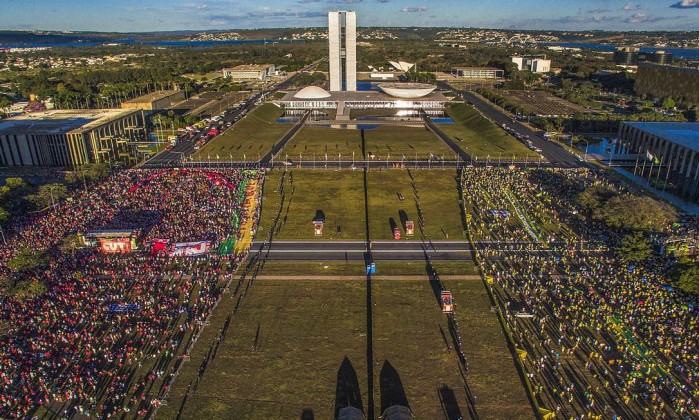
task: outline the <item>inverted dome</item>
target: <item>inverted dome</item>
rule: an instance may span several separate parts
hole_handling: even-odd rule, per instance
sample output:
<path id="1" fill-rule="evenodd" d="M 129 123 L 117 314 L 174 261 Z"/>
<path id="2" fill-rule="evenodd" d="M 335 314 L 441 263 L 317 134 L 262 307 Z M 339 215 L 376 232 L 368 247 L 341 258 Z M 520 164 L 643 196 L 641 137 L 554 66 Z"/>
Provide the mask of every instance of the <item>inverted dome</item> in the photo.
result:
<path id="1" fill-rule="evenodd" d="M 413 98 L 417 98 L 429 95 L 432 91 L 436 90 L 436 86 L 422 83 L 382 83 L 377 86 L 385 93 L 394 97 L 408 99 Z"/>
<path id="2" fill-rule="evenodd" d="M 328 98 L 332 95 L 327 91 L 317 86 L 308 86 L 298 91 L 294 96 L 295 98 L 302 99 L 317 99 Z"/>

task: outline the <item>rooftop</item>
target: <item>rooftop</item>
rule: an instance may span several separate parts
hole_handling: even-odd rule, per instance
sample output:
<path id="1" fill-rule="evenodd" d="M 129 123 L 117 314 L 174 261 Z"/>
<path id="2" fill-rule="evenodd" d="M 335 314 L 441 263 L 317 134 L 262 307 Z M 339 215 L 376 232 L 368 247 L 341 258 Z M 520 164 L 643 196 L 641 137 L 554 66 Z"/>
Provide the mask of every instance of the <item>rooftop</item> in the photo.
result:
<path id="1" fill-rule="evenodd" d="M 629 126 L 634 127 L 671 142 L 687 148 L 694 151 L 699 151 L 699 123 L 673 122 L 624 122 Z"/>
<path id="2" fill-rule="evenodd" d="M 480 67 L 460 66 L 456 66 L 452 69 L 459 70 L 478 70 L 499 71 L 505 71 L 503 70 L 498 68 L 492 67 Z"/>
<path id="3" fill-rule="evenodd" d="M 315 99 L 330 102 L 336 102 L 340 101 L 351 102 L 359 101 L 370 102 L 388 102 L 405 100 L 414 101 L 427 101 L 448 102 L 449 100 L 440 92 L 432 92 L 425 96 L 417 98 L 403 99 L 394 97 L 379 91 L 338 91 L 334 92 L 328 92 L 330 96 L 323 98 Z M 288 93 L 277 102 L 295 102 L 304 100 L 305 99 L 296 97 L 297 92 L 293 91 Z"/>
<path id="4" fill-rule="evenodd" d="M 180 91 L 174 90 L 159 90 L 148 94 L 140 96 L 136 98 L 122 102 L 125 103 L 138 103 L 151 102 L 159 100 L 175 94 Z"/>
<path id="5" fill-rule="evenodd" d="M 108 122 L 128 115 L 140 111 L 123 109 L 81 109 L 77 110 L 50 110 L 30 113 L 19 116 L 6 119 L 0 121 L 0 135 L 9 134 L 62 134 L 74 131 L 80 132 L 90 130 Z"/>
<path id="6" fill-rule="evenodd" d="M 227 68 L 223 70 L 225 71 L 259 71 L 264 70 L 274 65 L 272 64 L 242 64 L 244 65 L 239 65 L 232 68 Z"/>

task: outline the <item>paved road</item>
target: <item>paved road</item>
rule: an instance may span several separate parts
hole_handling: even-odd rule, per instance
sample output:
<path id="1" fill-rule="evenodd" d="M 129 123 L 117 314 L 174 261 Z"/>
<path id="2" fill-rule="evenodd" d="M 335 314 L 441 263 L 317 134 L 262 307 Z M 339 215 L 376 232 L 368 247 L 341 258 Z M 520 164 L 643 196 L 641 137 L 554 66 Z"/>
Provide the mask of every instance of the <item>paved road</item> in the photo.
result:
<path id="1" fill-rule="evenodd" d="M 582 162 L 576 157 L 571 154 L 558 144 L 547 140 L 542 137 L 535 131 L 515 120 L 514 123 L 511 115 L 506 114 L 478 96 L 466 90 L 460 90 L 453 87 L 444 82 L 439 82 L 440 87 L 444 89 L 450 89 L 456 93 L 460 94 L 465 100 L 471 102 L 475 108 L 492 121 L 499 126 L 506 125 L 525 135 L 529 135 L 529 139 L 538 147 L 542 149 L 542 155 L 551 162 L 558 166 L 569 167 L 580 166 Z"/>

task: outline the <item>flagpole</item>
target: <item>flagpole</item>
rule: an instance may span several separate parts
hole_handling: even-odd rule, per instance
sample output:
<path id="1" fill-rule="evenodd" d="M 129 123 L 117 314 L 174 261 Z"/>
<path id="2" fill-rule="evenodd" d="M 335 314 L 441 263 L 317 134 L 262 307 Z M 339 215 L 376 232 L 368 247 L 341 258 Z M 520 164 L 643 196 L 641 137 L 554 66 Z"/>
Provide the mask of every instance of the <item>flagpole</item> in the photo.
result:
<path id="1" fill-rule="evenodd" d="M 655 159 L 651 160 L 651 166 L 649 172 L 648 182 L 650 185 L 650 180 L 652 176 L 652 172 L 654 164 L 654 160 Z"/>
<path id="2" fill-rule="evenodd" d="M 662 168 L 662 162 L 664 157 L 662 157 L 661 156 L 660 161 L 658 168 L 658 172 L 656 176 L 656 183 L 658 182 L 659 178 Z"/>
<path id="3" fill-rule="evenodd" d="M 665 180 L 662 191 L 664 192 L 667 185 L 671 168 L 672 162 L 673 161 L 670 161 L 667 168 Z"/>
<path id="4" fill-rule="evenodd" d="M 640 177 L 643 178 L 644 176 L 646 164 L 647 160 L 645 159 L 644 158 L 642 170 Z"/>
<path id="5" fill-rule="evenodd" d="M 637 172 L 638 164 L 639 157 L 637 157 L 635 164 L 634 172 L 634 176 L 635 176 Z"/>

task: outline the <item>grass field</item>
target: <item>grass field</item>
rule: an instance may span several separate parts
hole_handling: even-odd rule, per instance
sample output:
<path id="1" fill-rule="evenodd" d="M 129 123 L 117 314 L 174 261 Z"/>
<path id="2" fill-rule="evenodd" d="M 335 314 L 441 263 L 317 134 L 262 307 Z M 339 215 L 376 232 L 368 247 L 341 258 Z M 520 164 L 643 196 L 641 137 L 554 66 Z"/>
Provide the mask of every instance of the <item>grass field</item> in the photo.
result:
<path id="1" fill-rule="evenodd" d="M 242 300 L 236 314 L 232 318 L 229 332 L 218 348 L 214 360 L 210 362 L 195 392 L 191 392 L 184 405 L 180 418 L 223 419 L 300 419 L 304 409 L 311 409 L 317 419 L 333 419 L 338 372 L 346 356 L 356 372 L 363 402 L 367 402 L 366 367 L 366 295 L 363 281 L 331 282 L 311 282 L 257 281 Z M 225 297 L 223 306 L 218 308 L 205 337 L 196 346 L 190 362 L 183 371 L 172 391 L 170 402 L 158 412 L 160 418 L 175 418 L 189 384 L 196 381 L 198 369 L 218 331 L 224 325 L 238 298 Z"/>
<path id="2" fill-rule="evenodd" d="M 455 124 L 443 124 L 439 126 L 440 130 L 453 139 L 455 143 L 467 153 L 475 157 L 485 158 L 489 155 L 491 159 L 496 159 L 500 156 L 504 159 L 511 159 L 513 155 L 518 158 L 538 158 L 539 154 L 532 151 L 515 138 L 509 135 L 503 130 L 483 117 L 471 106 L 464 104 L 459 104 L 447 110 L 447 115 L 454 120 Z M 459 142 L 458 138 L 464 140 Z"/>
<path id="3" fill-rule="evenodd" d="M 279 218 L 274 239 L 329 240 L 365 239 L 363 173 L 359 171 L 320 170 L 287 171 L 272 172 L 266 177 L 262 204 L 262 211 L 258 231 L 258 238 L 267 238 L 270 229 L 274 228 L 274 221 L 279 213 Z M 314 237 L 312 221 L 319 210 L 325 215 L 325 228 L 323 237 Z M 280 198 L 279 187 L 283 176 L 284 200 Z M 341 232 L 336 233 L 339 225 Z"/>
<path id="4" fill-rule="evenodd" d="M 455 418 L 456 409 L 465 419 L 469 414 L 469 400 L 475 398 L 476 419 L 503 419 L 532 418 L 533 414 L 502 333 L 496 315 L 489 310 L 490 304 L 481 281 L 447 281 L 444 286 L 452 292 L 457 306 L 458 329 L 469 366 L 468 372 L 463 376 L 456 353 L 448 347 L 453 345 L 448 324 L 430 284 L 425 281 L 408 281 L 404 282 L 374 282 L 372 294 L 374 305 L 374 344 L 375 376 L 380 383 L 382 376 L 398 375 L 405 391 L 406 400 L 415 416 L 422 419 Z M 445 400 L 451 400 L 456 406 L 447 418 L 440 402 L 440 392 Z M 391 364 L 382 375 L 385 363 Z M 377 394 L 377 408 L 382 399 Z"/>
<path id="5" fill-rule="evenodd" d="M 436 157 L 444 155 L 446 158 L 453 157 L 451 150 L 441 142 L 438 138 L 425 128 L 421 128 L 397 126 L 380 126 L 374 129 L 364 130 L 366 154 L 373 153 L 379 161 L 389 157 L 393 160 L 400 160 L 403 156 L 408 161 L 416 156 L 420 159 L 427 159 L 431 153 Z"/>
<path id="6" fill-rule="evenodd" d="M 277 276 L 305 276 L 365 276 L 365 267 L 363 261 L 352 261 L 348 262 L 338 261 L 301 262 L 297 261 L 292 262 L 280 261 L 266 261 L 264 268 L 264 275 Z M 391 261 L 379 261 L 377 265 L 377 276 L 423 275 L 427 275 L 425 263 L 421 262 Z M 433 267 L 442 275 L 473 275 L 478 273 L 473 261 L 450 262 L 434 262 Z"/>
<path id="7" fill-rule="evenodd" d="M 274 121 L 284 113 L 281 109 L 272 104 L 267 103 L 260 106 L 220 135 L 209 142 L 194 155 L 194 159 L 206 159 L 210 156 L 213 160 L 217 154 L 223 160 L 235 159 L 252 161 L 256 160 L 270 150 L 273 144 L 277 142 L 286 132 L 292 128 L 292 124 L 279 124 Z"/>
<path id="8" fill-rule="evenodd" d="M 340 170 L 314 170 L 270 172 L 266 178 L 258 237 L 267 238 L 270 229 L 276 229 L 274 239 L 289 240 L 335 239 L 340 240 L 364 240 L 366 236 L 364 201 L 364 183 L 362 171 Z M 400 227 L 404 236 L 403 222 L 413 220 L 416 234 L 407 240 L 421 240 L 417 207 L 419 203 L 424 219 L 424 232 L 427 238 L 434 240 L 464 239 L 454 170 L 434 170 L 415 170 L 411 171 L 419 196 L 417 203 L 408 170 L 370 170 L 368 176 L 369 218 L 370 236 L 372 240 L 393 240 L 393 226 Z M 312 221 L 319 209 L 325 216 L 324 233 L 322 237 L 314 237 Z M 279 195 L 279 183 L 284 175 L 284 202 Z M 275 228 L 274 221 L 279 213 L 279 219 Z M 399 192 L 405 200 L 399 199 Z M 340 234 L 336 227 L 340 225 Z"/>
<path id="9" fill-rule="evenodd" d="M 257 280 L 243 298 L 225 296 L 171 391 L 167 405 L 159 409 L 158 418 L 175 418 L 181 408 L 180 418 L 301 418 L 304 411 L 320 419 L 334 418 L 338 385 L 354 384 L 355 399 L 366 414 L 368 406 L 366 281 L 289 281 Z M 446 418 L 440 399 L 453 404 L 449 412 L 469 416 L 469 400 L 476 399 L 475 410 L 480 419 L 529 418 L 533 415 L 498 323 L 496 315 L 489 310 L 489 302 L 481 281 L 447 281 L 444 285 L 453 292 L 458 311 L 459 332 L 470 368 L 463 376 L 450 336 L 448 324 L 427 281 L 374 281 L 372 291 L 374 403 L 377 417 L 392 396 L 393 403 L 403 398 L 418 419 Z M 220 344 L 215 340 L 228 318 L 231 325 Z M 198 384 L 197 373 L 208 354 L 210 359 Z M 402 388 L 404 396 L 397 393 Z"/>
<path id="10" fill-rule="evenodd" d="M 343 129 L 336 129 L 324 127 L 318 127 L 308 126 L 301 129 L 291 141 L 286 146 L 280 155 L 284 157 L 288 155 L 290 159 L 296 160 L 300 156 L 306 160 L 321 160 L 325 159 L 337 161 L 341 154 L 343 160 L 351 160 L 353 152 L 356 158 L 362 160 L 361 136 L 359 130 Z"/>
<path id="11" fill-rule="evenodd" d="M 463 230 L 454 170 L 411 170 L 419 197 L 415 193 L 411 184 L 411 179 L 407 170 L 369 171 L 368 184 L 370 234 L 372 240 L 393 239 L 393 226 L 399 226 L 403 235 L 406 233 L 403 228 L 405 220 L 414 221 L 415 233 L 412 240 L 420 240 L 419 220 L 417 206 L 421 207 L 424 219 L 424 232 L 427 238 L 434 240 L 464 239 Z M 400 201 L 399 194 L 405 199 Z"/>
<path id="12" fill-rule="evenodd" d="M 453 157 L 451 151 L 436 137 L 430 132 L 424 128 L 396 126 L 380 126 L 373 129 L 338 129 L 327 127 L 304 127 L 285 148 L 282 152 L 283 155 L 295 160 L 300 156 L 305 160 L 324 160 L 326 156 L 329 161 L 337 161 L 340 156 L 345 161 L 351 160 L 353 151 L 356 159 L 362 159 L 362 134 L 364 137 L 367 159 L 371 153 L 379 160 L 391 159 L 396 160 L 403 158 L 408 162 L 415 159 L 416 155 L 420 159 L 427 159 L 431 153 L 436 157 L 442 156 Z"/>

